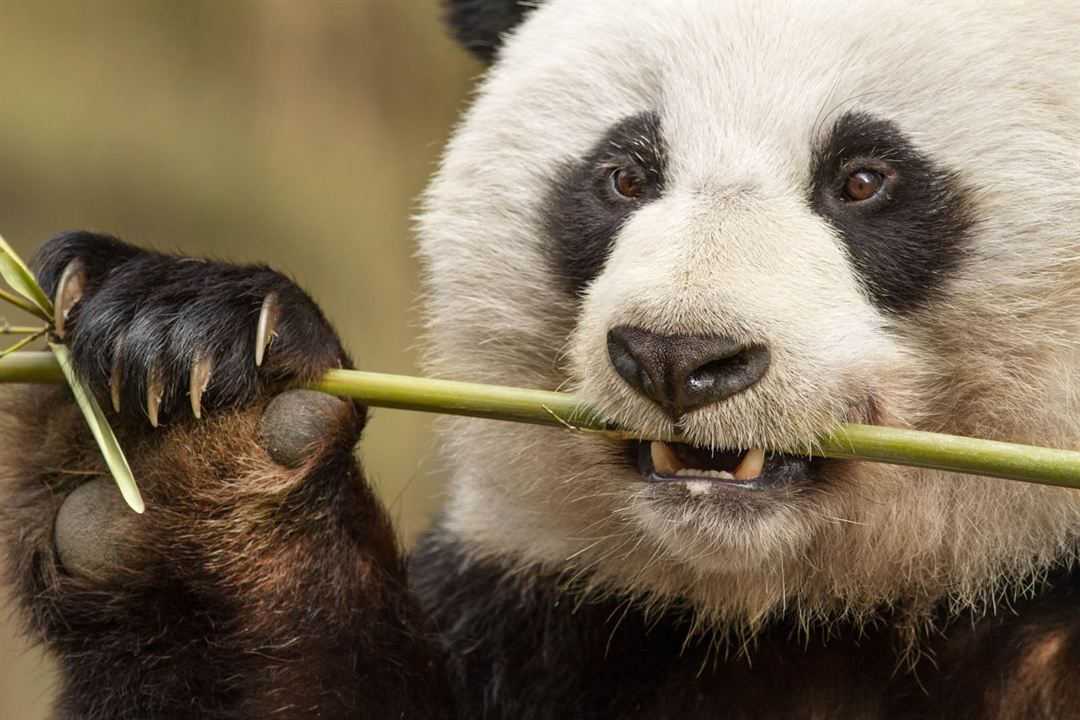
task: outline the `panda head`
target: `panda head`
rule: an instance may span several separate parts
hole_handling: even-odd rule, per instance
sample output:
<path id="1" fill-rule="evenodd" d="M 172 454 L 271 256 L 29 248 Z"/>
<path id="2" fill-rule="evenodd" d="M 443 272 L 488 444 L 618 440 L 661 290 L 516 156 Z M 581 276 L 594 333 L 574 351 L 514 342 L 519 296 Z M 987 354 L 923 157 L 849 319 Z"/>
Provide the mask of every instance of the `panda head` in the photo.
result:
<path id="1" fill-rule="evenodd" d="M 444 526 L 476 555 L 520 573 L 555 572 L 576 588 L 657 603 L 689 602 L 706 625 L 752 627 L 783 611 L 810 617 L 862 616 L 879 607 L 975 606 L 1076 553 L 1080 492 L 907 468 L 769 454 L 756 479 L 754 448 L 804 448 L 845 419 L 1073 448 L 1080 444 L 1080 201 L 1076 184 L 1078 65 L 1056 61 L 1071 52 L 1077 8 L 1050 6 L 653 2 L 614 5 L 553 0 L 535 6 L 474 0 L 450 3 L 449 18 L 461 42 L 492 62 L 426 194 L 418 229 L 424 270 L 428 370 L 444 377 L 579 392 L 619 425 L 644 437 L 678 432 L 691 444 L 656 446 L 560 430 L 468 419 L 449 420 L 440 428 L 452 476 Z"/>

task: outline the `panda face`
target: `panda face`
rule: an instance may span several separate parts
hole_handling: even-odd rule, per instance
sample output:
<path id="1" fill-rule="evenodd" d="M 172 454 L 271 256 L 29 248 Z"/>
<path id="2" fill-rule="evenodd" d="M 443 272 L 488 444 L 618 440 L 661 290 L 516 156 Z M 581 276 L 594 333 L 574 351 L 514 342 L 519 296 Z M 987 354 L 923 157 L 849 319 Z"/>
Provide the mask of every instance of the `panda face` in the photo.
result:
<path id="1" fill-rule="evenodd" d="M 904 426 L 1068 447 L 1080 444 L 1080 240 L 1075 168 L 1078 109 L 1076 64 L 1046 62 L 1069 52 L 1076 9 L 822 4 L 636 3 L 623 10 L 554 0 L 535 9 L 504 44 L 427 193 L 419 227 L 427 290 L 428 370 L 448 377 L 580 392 L 616 424 L 646 437 L 680 433 L 686 445 L 617 442 L 588 434 L 463 419 L 447 420 L 440 429 L 453 476 L 445 524 L 477 553 L 511 566 L 559 571 L 591 590 L 691 601 L 707 622 L 755 623 L 792 606 L 807 614 L 858 613 L 901 598 L 914 607 L 947 596 L 971 604 L 1076 548 L 1080 498 L 1071 491 L 880 465 L 801 459 L 771 449 L 799 451 L 842 420 Z"/>

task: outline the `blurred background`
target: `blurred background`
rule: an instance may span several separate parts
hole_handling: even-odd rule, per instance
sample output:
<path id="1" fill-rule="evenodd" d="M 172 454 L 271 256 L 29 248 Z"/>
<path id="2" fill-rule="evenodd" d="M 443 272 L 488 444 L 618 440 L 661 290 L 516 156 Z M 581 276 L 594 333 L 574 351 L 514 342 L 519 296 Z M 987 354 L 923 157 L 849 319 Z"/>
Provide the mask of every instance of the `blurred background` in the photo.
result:
<path id="1" fill-rule="evenodd" d="M 50 235 L 72 226 L 104 230 L 152 248 L 238 261 L 264 261 L 288 273 L 310 291 L 336 325 L 360 367 L 380 371 L 414 373 L 416 273 L 409 219 L 475 75 L 483 68 L 446 38 L 435 0 L 0 0 L 0 232 L 26 257 Z M 407 543 L 427 524 L 440 502 L 440 478 L 425 415 L 378 410 L 368 427 L 362 452 L 369 475 L 394 516 Z M 46 657 L 25 644 L 7 606 L 0 618 L 0 719 L 35 720 L 47 716 L 53 672 Z"/>

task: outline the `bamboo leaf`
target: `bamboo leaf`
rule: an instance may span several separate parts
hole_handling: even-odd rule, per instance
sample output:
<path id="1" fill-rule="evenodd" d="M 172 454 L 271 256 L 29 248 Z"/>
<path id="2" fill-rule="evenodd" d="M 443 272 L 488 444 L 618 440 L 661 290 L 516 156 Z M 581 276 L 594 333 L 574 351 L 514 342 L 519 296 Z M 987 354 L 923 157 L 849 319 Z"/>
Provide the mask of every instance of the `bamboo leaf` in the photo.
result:
<path id="1" fill-rule="evenodd" d="M 40 317 L 40 310 L 34 305 L 16 294 L 0 289 L 0 300 L 3 300 L 21 309 L 26 312 L 34 315 Z"/>
<path id="2" fill-rule="evenodd" d="M 46 321 L 51 323 L 53 312 L 53 307 L 51 302 L 37 283 L 32 273 L 10 245 L 0 235 L 0 274 L 9 286 L 23 297 L 30 301 L 32 307 L 22 305 L 23 309 L 33 313 Z"/>
<path id="3" fill-rule="evenodd" d="M 137 513 L 144 513 L 145 505 L 125 456 L 110 426 L 93 394 L 75 371 L 71 363 L 68 349 L 61 344 L 50 343 L 50 348 L 101 451 L 108 467 L 125 501 Z M 5 292 L 0 297 L 43 319 L 49 324 L 41 332 L 31 335 L 0 353 L 0 360 L 15 357 L 14 351 L 24 346 L 49 330 L 53 319 L 53 306 L 26 265 L 8 243 L 0 236 L 0 274 L 9 286 L 25 298 L 29 304 Z"/>
<path id="4" fill-rule="evenodd" d="M 63 345 L 50 343 L 50 347 L 63 374 L 71 388 L 77 403 L 105 459 L 107 465 L 123 497 L 132 510 L 141 514 L 146 508 L 127 460 L 115 436 L 96 399 L 81 377 L 77 375 L 71 363 L 68 349 Z"/>

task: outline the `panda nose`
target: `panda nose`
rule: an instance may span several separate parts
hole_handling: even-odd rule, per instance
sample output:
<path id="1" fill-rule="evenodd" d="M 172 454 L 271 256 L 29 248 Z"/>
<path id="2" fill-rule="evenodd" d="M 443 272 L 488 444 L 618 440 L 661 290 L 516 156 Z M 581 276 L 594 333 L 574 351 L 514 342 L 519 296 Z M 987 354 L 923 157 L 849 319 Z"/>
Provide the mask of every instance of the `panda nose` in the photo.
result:
<path id="1" fill-rule="evenodd" d="M 632 387 L 661 406 L 675 419 L 694 409 L 722 400 L 750 387 L 761 379 L 769 366 L 769 350 L 763 345 L 742 343 L 728 336 L 660 335 L 638 327 L 623 325 L 611 329 L 607 336 L 609 358 L 619 375 Z"/>

